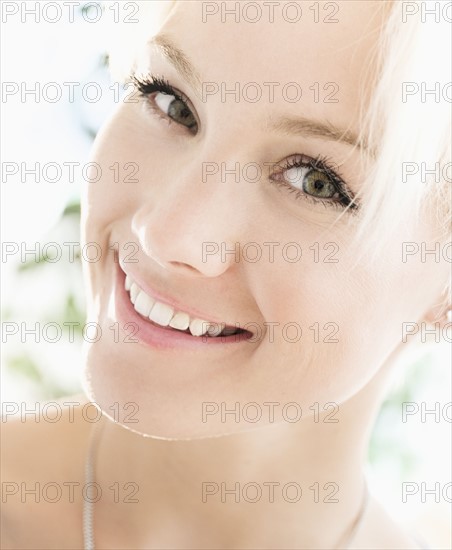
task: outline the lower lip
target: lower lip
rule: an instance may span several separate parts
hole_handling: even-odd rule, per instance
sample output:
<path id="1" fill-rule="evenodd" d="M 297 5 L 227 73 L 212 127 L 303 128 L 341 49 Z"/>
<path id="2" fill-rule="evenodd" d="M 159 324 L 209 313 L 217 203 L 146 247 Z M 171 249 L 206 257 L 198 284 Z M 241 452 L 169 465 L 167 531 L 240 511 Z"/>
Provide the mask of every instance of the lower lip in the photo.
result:
<path id="1" fill-rule="evenodd" d="M 129 298 L 129 294 L 125 289 L 125 274 L 117 264 L 116 291 L 116 314 L 122 328 L 127 332 L 129 340 L 132 342 L 137 339 L 151 347 L 158 349 L 206 349 L 206 347 L 221 345 L 242 344 L 248 340 L 251 336 L 249 333 L 245 332 L 229 336 L 213 337 L 203 336 L 196 337 L 186 333 L 158 325 L 140 315 L 134 308 Z M 126 323 L 132 323 L 135 324 L 126 328 Z"/>

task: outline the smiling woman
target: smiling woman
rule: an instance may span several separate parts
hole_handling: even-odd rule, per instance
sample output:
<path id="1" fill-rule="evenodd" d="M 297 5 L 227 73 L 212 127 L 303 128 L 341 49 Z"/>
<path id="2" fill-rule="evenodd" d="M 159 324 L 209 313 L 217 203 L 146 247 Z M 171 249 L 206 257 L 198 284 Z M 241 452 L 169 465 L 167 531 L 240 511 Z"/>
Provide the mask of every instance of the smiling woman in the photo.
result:
<path id="1" fill-rule="evenodd" d="M 53 426 L 8 425 L 13 445 L 6 459 L 8 479 L 52 479 L 63 485 L 69 480 L 115 495 L 110 499 L 83 496 L 49 511 L 49 504 L 5 507 L 7 548 L 188 548 L 420 549 L 418 537 L 393 521 L 369 492 L 363 471 L 370 431 L 397 363 L 427 326 L 443 335 L 451 305 L 450 276 L 450 28 L 443 10 L 438 18 L 425 18 L 423 2 L 140 2 L 140 28 L 116 25 L 110 57 L 112 71 L 128 82 L 129 92 L 96 137 L 91 159 L 104 169 L 99 182 L 83 187 L 82 239 L 110 253 L 84 263 L 88 317 L 102 335 L 85 344 L 85 392 L 100 414 L 95 423 L 81 405 Z M 19 449 L 35 443 L 38 448 L 33 466 L 13 461 Z M 18 534 L 18 517 L 26 518 L 28 534 Z"/>

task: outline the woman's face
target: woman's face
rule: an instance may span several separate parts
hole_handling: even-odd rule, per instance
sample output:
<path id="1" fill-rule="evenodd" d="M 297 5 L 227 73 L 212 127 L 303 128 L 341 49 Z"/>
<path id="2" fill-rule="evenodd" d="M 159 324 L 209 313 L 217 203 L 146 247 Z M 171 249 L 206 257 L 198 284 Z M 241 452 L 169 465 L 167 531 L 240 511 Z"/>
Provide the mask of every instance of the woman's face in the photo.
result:
<path id="1" fill-rule="evenodd" d="M 402 242 L 429 241 L 428 231 L 408 219 L 388 244 L 376 270 L 364 257 L 358 264 L 350 245 L 366 196 L 358 207 L 345 209 L 359 189 L 364 175 L 359 145 L 352 145 L 359 130 L 359 114 L 371 95 L 374 50 L 384 15 L 380 2 L 319 3 L 317 12 L 301 1 L 301 19 L 294 8 L 262 6 L 260 21 L 252 23 L 258 13 L 253 9 L 226 14 L 236 3 L 178 2 L 154 42 L 147 46 L 138 64 L 138 85 L 147 95 L 135 103 L 123 103 L 95 141 L 94 159 L 102 168 L 102 179 L 89 185 L 84 200 L 84 239 L 99 244 L 103 256 L 96 262 L 85 262 L 89 286 L 89 321 L 98 323 L 103 335 L 88 347 L 89 396 L 119 422 L 142 433 L 165 437 L 205 436 L 246 430 L 262 424 L 293 419 L 302 410 L 303 417 L 331 402 L 339 404 L 362 388 L 403 340 L 403 323 L 418 322 L 439 297 L 442 282 L 438 264 L 410 257 L 403 263 Z M 195 319 L 242 327 L 249 331 L 227 337 L 195 336 L 174 328 L 158 328 L 145 317 L 147 311 L 161 325 L 190 323 L 192 333 L 208 326 Z M 137 313 L 124 286 L 126 273 L 146 294 L 134 297 Z"/>

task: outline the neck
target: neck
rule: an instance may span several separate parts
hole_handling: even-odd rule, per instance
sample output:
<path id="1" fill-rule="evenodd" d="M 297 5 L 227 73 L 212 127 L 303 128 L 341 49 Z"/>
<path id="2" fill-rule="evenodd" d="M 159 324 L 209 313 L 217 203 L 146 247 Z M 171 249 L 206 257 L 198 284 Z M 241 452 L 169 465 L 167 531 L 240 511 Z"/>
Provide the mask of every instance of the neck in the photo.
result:
<path id="1" fill-rule="evenodd" d="M 335 418 L 339 422 L 328 422 L 327 416 L 307 417 L 296 423 L 281 423 L 231 435 L 186 441 L 167 441 L 143 437 L 107 420 L 103 427 L 96 458 L 96 480 L 105 492 L 113 496 L 113 489 L 107 489 L 116 483 L 118 502 L 97 504 L 95 524 L 96 536 L 102 532 L 101 526 L 113 525 L 119 529 L 126 524 L 126 543 L 147 548 L 177 547 L 244 548 L 338 548 L 345 543 L 361 513 L 365 488 L 363 471 L 370 429 L 381 399 L 385 378 L 382 371 L 360 392 L 340 406 Z M 139 490 L 133 497 L 140 502 L 133 504 L 125 501 L 135 487 Z"/>

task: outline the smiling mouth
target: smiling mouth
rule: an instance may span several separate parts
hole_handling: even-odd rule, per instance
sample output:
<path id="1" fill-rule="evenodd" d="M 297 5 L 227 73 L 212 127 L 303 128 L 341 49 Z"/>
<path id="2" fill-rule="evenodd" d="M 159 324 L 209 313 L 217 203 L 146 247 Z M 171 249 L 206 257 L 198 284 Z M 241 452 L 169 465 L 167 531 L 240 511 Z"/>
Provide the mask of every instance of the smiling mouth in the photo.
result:
<path id="1" fill-rule="evenodd" d="M 227 325 L 226 323 L 219 323 L 191 316 L 187 313 L 157 300 L 150 296 L 142 289 L 138 285 L 129 274 L 126 274 L 124 286 L 135 311 L 152 324 L 168 329 L 198 337 L 202 336 L 213 338 L 223 337 L 241 334 L 252 336 L 252 333 L 236 326 Z"/>

